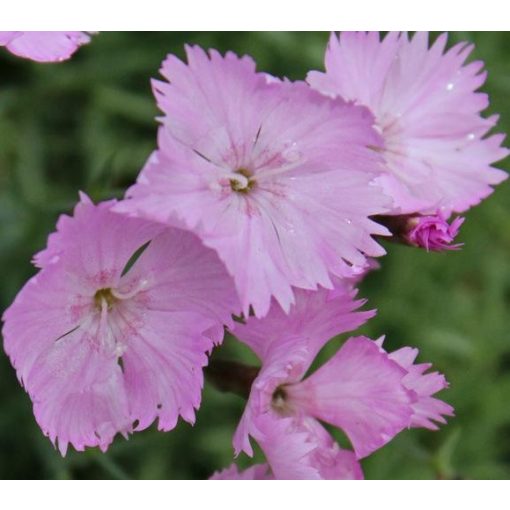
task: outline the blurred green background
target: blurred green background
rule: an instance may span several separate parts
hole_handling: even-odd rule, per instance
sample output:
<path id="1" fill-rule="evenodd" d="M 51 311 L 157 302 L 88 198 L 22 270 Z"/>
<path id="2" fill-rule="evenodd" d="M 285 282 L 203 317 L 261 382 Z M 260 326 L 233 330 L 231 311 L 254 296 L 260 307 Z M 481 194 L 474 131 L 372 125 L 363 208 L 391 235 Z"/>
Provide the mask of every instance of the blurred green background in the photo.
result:
<path id="1" fill-rule="evenodd" d="M 42 247 L 59 214 L 71 211 L 80 188 L 97 200 L 121 196 L 155 146 L 157 112 L 148 79 L 157 76 L 160 63 L 170 51 L 182 57 L 184 42 L 253 55 L 260 70 L 301 80 L 310 68 L 322 68 L 322 57 L 329 34 L 325 33 L 100 33 L 71 60 L 62 64 L 44 65 L 16 58 L 0 49 L 0 310 L 5 309 L 34 270 L 30 263 L 31 255 Z M 362 463 L 367 478 L 510 478 L 510 336 L 507 312 L 510 304 L 510 183 L 503 183 L 485 203 L 469 212 L 459 240 L 466 244 L 460 253 L 431 254 L 387 243 L 389 255 L 382 260 L 382 269 L 368 276 L 360 292 L 379 313 L 362 331 L 374 337 L 387 334 L 387 349 L 409 344 L 420 347 L 420 361 L 433 361 L 436 368 L 446 374 L 452 387 L 441 395 L 456 408 L 456 416 L 438 432 L 408 430 Z M 232 462 L 231 438 L 245 403 L 236 396 L 220 393 L 207 384 L 195 427 L 182 423 L 171 433 L 160 433 L 153 427 L 126 440 L 118 437 L 106 455 L 93 449 L 82 453 L 71 451 L 62 459 L 43 435 L 33 419 L 30 400 L 20 386 L 6 356 L 0 354 L 0 478 L 153 478 L 176 479 L 203 478 Z M 466 40 L 477 44 L 472 58 L 484 60 L 489 73 L 485 89 L 491 96 L 490 112 L 501 113 L 500 131 L 510 130 L 510 35 L 506 33 L 451 33 L 450 43 Z M 251 359 L 246 350 L 229 338 L 215 356 Z M 340 345 L 337 338 L 324 350 L 325 357 Z M 252 462 L 243 456 L 239 462 L 244 466 Z"/>

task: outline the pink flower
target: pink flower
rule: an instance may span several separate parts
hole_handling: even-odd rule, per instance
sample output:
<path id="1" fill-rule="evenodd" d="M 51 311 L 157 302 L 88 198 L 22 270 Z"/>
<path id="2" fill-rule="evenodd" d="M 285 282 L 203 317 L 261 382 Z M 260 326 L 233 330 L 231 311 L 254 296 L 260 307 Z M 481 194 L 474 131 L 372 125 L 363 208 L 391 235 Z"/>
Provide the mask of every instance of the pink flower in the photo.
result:
<path id="1" fill-rule="evenodd" d="M 407 238 L 410 244 L 424 248 L 428 251 L 459 250 L 463 243 L 452 244 L 459 231 L 460 227 L 464 221 L 464 218 L 456 217 L 450 225 L 440 212 L 435 215 L 427 216 L 417 216 L 410 219 L 411 228 L 407 235 Z"/>
<path id="2" fill-rule="evenodd" d="M 273 80 L 256 71 L 253 60 L 229 53 L 224 57 L 212 50 L 208 55 L 198 47 L 187 47 L 188 65 L 170 55 L 163 64 L 162 73 L 170 83 L 154 81 L 154 89 L 159 106 L 165 114 L 159 133 L 159 150 L 151 156 L 136 183 L 128 192 L 128 199 L 118 205 L 116 210 L 169 224 L 185 225 L 216 251 L 235 281 L 244 312 L 252 305 L 258 317 L 267 313 L 272 295 L 286 311 L 293 302 L 293 287 L 316 289 L 318 285 L 331 288 L 331 276 L 352 274 L 353 266 L 365 266 L 367 256 L 384 255 L 384 251 L 370 236 L 374 234 L 387 235 L 386 229 L 370 220 L 369 216 L 385 210 L 387 199 L 378 188 L 369 184 L 380 169 L 378 153 L 368 147 L 379 146 L 380 138 L 372 128 L 373 119 L 366 109 L 321 96 L 304 83 Z"/>
<path id="3" fill-rule="evenodd" d="M 270 472 L 270 467 L 266 464 L 258 464 L 246 469 L 243 471 L 239 471 L 238 467 L 233 463 L 231 466 L 219 472 L 214 473 L 210 478 L 210 480 L 270 480 L 274 479 Z"/>
<path id="4" fill-rule="evenodd" d="M 162 227 L 143 220 L 127 218 L 111 212 L 114 201 L 94 205 L 83 195 L 72 217 L 60 217 L 57 233 L 50 236 L 47 249 L 36 257 L 42 268 L 24 287 L 4 315 L 4 347 L 33 402 L 35 417 L 43 431 L 64 455 L 70 442 L 79 451 L 88 446 L 98 446 L 105 451 L 118 431 L 123 435 L 146 428 L 157 418 L 160 431 L 175 428 L 179 416 L 193 424 L 195 409 L 199 406 L 203 381 L 202 368 L 207 362 L 206 353 L 223 337 L 223 322 L 229 322 L 230 312 L 236 309 L 235 288 L 214 251 L 205 248 L 193 234 L 175 229 Z M 151 241 L 135 262 L 132 258 L 133 253 Z"/>
<path id="5" fill-rule="evenodd" d="M 336 288 L 330 291 L 323 289 L 313 292 L 296 290 L 296 301 L 288 316 L 274 300 L 268 315 L 262 319 L 248 318 L 246 325 L 236 324 L 233 333 L 253 350 L 263 362 L 262 369 L 254 382 L 247 406 L 234 438 L 234 446 L 238 454 L 242 449 L 249 455 L 253 454 L 249 439 L 250 435 L 258 442 L 265 454 L 274 476 L 278 479 L 361 478 L 362 472 L 353 454 L 340 448 L 317 421 L 296 409 L 292 411 L 287 406 L 287 388 L 289 384 L 298 383 L 310 366 L 317 353 L 333 335 L 357 328 L 375 313 L 353 311 L 364 302 L 353 300 L 354 293 L 344 282 L 336 281 Z"/>
<path id="6" fill-rule="evenodd" d="M 473 45 L 460 43 L 445 52 L 447 36 L 443 33 L 429 49 L 427 33 L 417 33 L 411 40 L 407 34 L 390 33 L 381 41 L 378 33 L 356 33 L 346 32 L 338 36 L 332 34 L 325 57 L 326 73 L 311 71 L 307 81 L 316 89 L 330 96 L 338 96 L 369 107 L 374 114 L 385 143 L 383 154 L 386 164 L 386 173 L 376 180 L 394 200 L 394 214 L 403 214 L 417 212 L 432 213 L 441 208 L 447 217 L 452 211 L 461 212 L 478 203 L 493 191 L 492 187 L 507 178 L 506 173 L 490 166 L 508 155 L 508 150 L 500 146 L 505 136 L 499 134 L 486 136 L 499 117 L 483 118 L 479 113 L 488 106 L 488 95 L 476 92 L 486 79 L 482 61 L 465 64 Z"/>
<path id="7" fill-rule="evenodd" d="M 5 46 L 12 53 L 18 56 L 40 62 L 56 62 L 66 60 L 71 57 L 76 50 L 82 45 L 90 42 L 90 35 L 86 32 L 0 32 L 0 46 Z"/>
<path id="8" fill-rule="evenodd" d="M 452 407 L 433 398 L 433 394 L 447 386 L 444 377 L 438 373 L 424 374 L 430 365 L 412 365 L 418 351 L 407 347 L 390 355 L 382 349 L 382 342 L 360 337 L 348 339 L 332 358 L 310 375 L 304 378 L 318 352 L 332 336 L 354 329 L 371 317 L 374 312 L 354 312 L 361 302 L 353 300 L 353 292 L 338 286 L 334 291 L 320 290 L 316 292 L 296 291 L 296 304 L 287 316 L 275 303 L 264 319 L 250 317 L 244 325 L 236 324 L 233 333 L 262 359 L 262 367 L 253 385 L 246 409 L 234 437 L 235 452 L 245 451 L 249 456 L 253 453 L 249 438 L 254 438 L 261 447 L 276 478 L 360 478 L 362 474 L 356 459 L 363 458 L 384 445 L 403 429 L 412 426 L 434 427 L 433 421 L 444 422 L 443 415 L 452 415 Z M 341 428 L 351 441 L 355 453 L 339 449 L 318 420 Z"/>

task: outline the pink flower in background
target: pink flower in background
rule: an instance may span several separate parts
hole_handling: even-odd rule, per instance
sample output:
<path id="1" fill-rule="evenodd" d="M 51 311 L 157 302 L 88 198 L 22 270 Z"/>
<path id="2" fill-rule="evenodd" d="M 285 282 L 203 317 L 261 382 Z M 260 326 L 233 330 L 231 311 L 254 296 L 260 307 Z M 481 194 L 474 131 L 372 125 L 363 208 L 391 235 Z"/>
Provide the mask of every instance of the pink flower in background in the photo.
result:
<path id="1" fill-rule="evenodd" d="M 238 467 L 234 464 L 221 471 L 214 473 L 209 480 L 273 480 L 275 478 L 271 475 L 269 466 L 266 464 L 258 464 L 246 469 L 243 471 L 239 471 Z"/>
<path id="2" fill-rule="evenodd" d="M 80 46 L 90 41 L 90 33 L 84 32 L 46 32 L 0 32 L 0 46 L 5 46 L 12 53 L 18 56 L 40 62 L 57 62 L 69 59 Z"/>
<path id="3" fill-rule="evenodd" d="M 382 142 L 372 127 L 373 119 L 367 109 L 324 97 L 302 82 L 268 80 L 266 75 L 256 72 L 253 60 L 228 53 L 224 57 L 213 50 L 208 54 L 198 47 L 186 47 L 188 65 L 171 55 L 163 63 L 162 74 L 171 83 L 155 81 L 154 88 L 159 107 L 164 113 L 159 133 L 159 150 L 151 156 L 136 183 L 127 193 L 128 199 L 118 204 L 116 210 L 167 224 L 184 226 L 197 234 L 207 246 L 215 250 L 234 278 L 244 313 L 252 306 L 258 317 L 267 313 L 272 295 L 287 312 L 294 300 L 293 287 L 315 289 L 319 286 L 331 288 L 331 275 L 346 276 L 366 265 L 366 256 L 380 256 L 385 252 L 370 236 L 388 234 L 386 229 L 370 220 L 369 216 L 386 211 L 387 197 L 370 183 L 380 170 L 378 152 L 372 149 Z"/>
<path id="4" fill-rule="evenodd" d="M 354 311 L 364 302 L 353 300 L 355 292 L 342 282 L 336 282 L 335 290 L 330 291 L 323 289 L 313 292 L 297 290 L 295 304 L 287 316 L 274 300 L 268 315 L 262 319 L 248 318 L 246 325 L 236 324 L 233 333 L 256 353 L 263 363 L 260 373 L 254 382 L 245 412 L 234 437 L 236 454 L 243 450 L 249 455 L 253 453 L 249 439 L 250 435 L 258 442 L 265 454 L 274 476 L 278 479 L 362 478 L 361 470 L 352 452 L 340 449 L 319 422 L 296 409 L 288 407 L 286 386 L 300 381 L 321 348 L 336 334 L 355 329 L 375 314 L 370 311 Z"/>
<path id="5" fill-rule="evenodd" d="M 386 163 L 386 173 L 376 180 L 394 200 L 394 214 L 404 214 L 416 212 L 433 213 L 440 208 L 447 218 L 451 212 L 461 212 L 478 203 L 493 191 L 492 187 L 507 178 L 507 173 L 492 167 L 492 164 L 506 157 L 509 151 L 501 146 L 504 134 L 487 135 L 499 117 L 483 118 L 480 114 L 489 104 L 487 95 L 477 91 L 486 79 L 482 61 L 465 62 L 474 46 L 461 42 L 445 52 L 447 36 L 443 33 L 429 49 L 427 33 L 418 33 L 410 39 L 407 34 L 390 33 L 381 41 L 378 32 L 364 33 L 343 32 L 338 37 L 332 34 L 325 57 L 326 73 L 311 71 L 307 77 L 311 86 L 329 96 L 338 96 L 369 107 L 376 117 L 377 125 L 384 139 L 383 155 Z"/>
<path id="6" fill-rule="evenodd" d="M 410 220 L 412 227 L 407 236 L 410 244 L 424 248 L 428 251 L 459 250 L 463 243 L 452 244 L 458 233 L 460 228 L 464 221 L 464 218 L 456 217 L 450 225 L 440 212 L 435 215 L 427 216 L 418 216 Z"/>
<path id="7" fill-rule="evenodd" d="M 207 352 L 223 337 L 223 323 L 230 321 L 230 313 L 238 309 L 233 283 L 214 252 L 204 247 L 194 234 L 171 228 L 165 228 L 143 220 L 126 218 L 110 211 L 115 201 L 94 205 L 83 195 L 72 217 L 60 217 L 57 233 L 51 234 L 47 249 L 35 258 L 43 269 L 26 284 L 4 315 L 4 347 L 33 402 L 36 419 L 43 430 L 65 455 L 69 443 L 81 451 L 87 446 L 98 446 L 105 451 L 118 431 L 124 435 L 147 427 L 157 418 L 160 431 L 175 428 L 179 415 L 192 424 L 200 402 L 203 380 L 202 367 L 207 364 Z M 132 257 L 135 251 L 151 241 L 135 262 Z"/>
<path id="8" fill-rule="evenodd" d="M 287 316 L 275 302 L 266 318 L 260 319 L 250 317 L 244 325 L 236 323 L 233 333 L 262 359 L 262 369 L 253 383 L 248 403 L 234 438 L 236 452 L 245 451 L 249 456 L 253 453 L 249 438 L 253 437 L 261 447 L 276 478 L 360 478 L 362 474 L 356 459 L 365 457 L 388 442 L 403 429 L 412 426 L 434 427 L 433 421 L 444 422 L 443 415 L 452 415 L 452 408 L 431 396 L 447 385 L 444 377 L 438 373 L 424 374 L 430 365 L 412 365 L 418 351 L 407 347 L 390 355 L 382 349 L 382 343 L 361 337 L 348 339 L 334 356 L 309 376 L 304 378 L 318 352 L 332 336 L 355 329 L 372 316 L 374 312 L 354 312 L 361 302 L 353 300 L 354 293 L 341 284 L 334 291 L 320 290 L 316 292 L 296 291 L 296 304 Z M 337 426 L 345 432 L 352 444 L 354 453 L 339 448 L 319 422 Z"/>

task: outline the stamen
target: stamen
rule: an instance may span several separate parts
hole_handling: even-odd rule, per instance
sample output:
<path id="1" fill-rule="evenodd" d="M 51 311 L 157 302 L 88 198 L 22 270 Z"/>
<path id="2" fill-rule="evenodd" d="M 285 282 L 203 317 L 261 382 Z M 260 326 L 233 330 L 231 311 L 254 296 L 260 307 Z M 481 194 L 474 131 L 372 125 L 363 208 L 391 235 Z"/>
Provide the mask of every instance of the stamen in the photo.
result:
<path id="1" fill-rule="evenodd" d="M 244 168 L 241 168 L 227 176 L 230 181 L 232 191 L 246 193 L 252 189 L 255 184 L 255 181 L 252 177 L 252 173 L 248 170 Z"/>
<path id="2" fill-rule="evenodd" d="M 279 385 L 273 393 L 271 401 L 271 408 L 279 414 L 285 416 L 290 415 L 292 411 L 288 401 L 288 395 L 284 387 Z"/>
<path id="3" fill-rule="evenodd" d="M 104 297 L 101 302 L 101 309 L 99 322 L 98 327 L 98 333 L 97 338 L 101 339 L 101 345 L 107 348 L 108 351 L 115 347 L 115 339 L 111 330 L 108 324 L 108 312 L 111 308 L 111 306 Z"/>
<path id="4" fill-rule="evenodd" d="M 97 291 L 94 296 L 94 303 L 96 308 L 100 311 L 102 311 L 104 306 L 106 306 L 106 310 L 111 310 L 116 300 L 117 300 L 113 293 L 111 288 L 104 288 Z"/>

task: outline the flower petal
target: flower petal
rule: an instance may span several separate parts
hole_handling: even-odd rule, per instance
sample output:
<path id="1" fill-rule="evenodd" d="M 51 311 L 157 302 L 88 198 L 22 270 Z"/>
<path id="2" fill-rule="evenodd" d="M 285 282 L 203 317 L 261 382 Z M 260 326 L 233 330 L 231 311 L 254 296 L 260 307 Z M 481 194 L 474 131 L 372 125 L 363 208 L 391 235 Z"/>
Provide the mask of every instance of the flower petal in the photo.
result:
<path id="1" fill-rule="evenodd" d="M 78 452 L 84 450 L 85 446 L 99 446 L 105 451 L 118 431 L 125 435 L 131 431 L 128 403 L 120 369 L 114 357 L 104 355 L 91 340 L 91 330 L 78 329 L 54 343 L 40 354 L 34 362 L 24 381 L 25 386 L 34 402 L 34 413 L 38 423 L 43 431 L 54 443 L 58 442 L 59 451 L 64 455 L 70 442 Z"/>
<path id="2" fill-rule="evenodd" d="M 418 350 L 409 347 L 405 347 L 389 354 L 390 359 L 394 360 L 408 372 L 403 381 L 404 386 L 417 394 L 417 400 L 412 404 L 413 414 L 411 418 L 411 427 L 423 427 L 432 430 L 437 430 L 438 427 L 435 422 L 442 424 L 446 423 L 444 416 L 454 416 L 454 409 L 450 405 L 431 396 L 449 386 L 443 374 L 436 372 L 426 373 L 431 367 L 430 363 L 414 364 L 414 361 L 418 354 Z"/>
<path id="3" fill-rule="evenodd" d="M 116 286 L 127 264 L 134 253 L 158 234 L 163 231 L 164 227 L 153 222 L 131 218 L 127 219 L 110 211 L 117 201 L 113 200 L 94 205 L 86 195 L 80 194 L 80 202 L 76 205 L 73 216 L 61 215 L 57 223 L 57 230 L 49 236 L 46 248 L 34 256 L 35 266 L 43 268 L 62 259 L 68 272 L 79 276 L 82 285 L 98 290 L 97 284 L 104 287 Z"/>
<path id="4" fill-rule="evenodd" d="M 350 338 L 333 357 L 304 381 L 286 388 L 289 400 L 309 415 L 341 428 L 349 438 L 358 458 L 365 457 L 385 444 L 403 429 L 409 426 L 412 413 L 413 394 L 404 387 L 403 382 L 406 371 L 379 349 L 375 342 L 364 337 Z"/>
<path id="5" fill-rule="evenodd" d="M 0 32 L 0 45 L 2 46 L 6 45 L 11 42 L 14 38 L 19 37 L 22 33 L 23 32 L 10 31 L 6 31 L 4 32 Z"/>
<path id="6" fill-rule="evenodd" d="M 71 57 L 74 52 L 82 45 L 90 42 L 90 36 L 84 32 L 34 32 L 22 32 L 16 37 L 7 43 L 7 49 L 12 53 L 18 56 L 41 62 L 56 62 L 65 60 Z"/>
<path id="7" fill-rule="evenodd" d="M 296 382 L 304 375 L 320 350 L 333 336 L 354 330 L 375 315 L 375 311 L 355 311 L 364 304 L 364 300 L 355 300 L 356 291 L 345 280 L 333 279 L 334 289 L 319 288 L 315 291 L 295 290 L 296 301 L 287 314 L 274 300 L 268 315 L 261 319 L 250 317 L 246 319 L 246 324 L 236 323 L 231 331 L 242 342 L 249 346 L 263 362 L 262 372 L 266 372 L 277 359 L 285 367 L 301 350 L 303 354 L 302 363 L 299 370 L 294 373 L 294 379 L 285 382 Z"/>
<path id="8" fill-rule="evenodd" d="M 251 423 L 250 435 L 257 441 L 264 453 L 275 479 L 281 480 L 312 479 L 363 479 L 363 474 L 357 460 L 352 452 L 340 449 L 323 427 L 315 419 L 296 417 L 282 417 L 273 412 L 256 415 Z"/>

